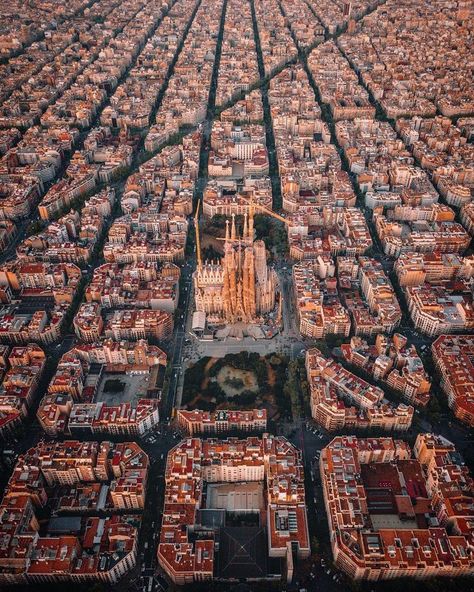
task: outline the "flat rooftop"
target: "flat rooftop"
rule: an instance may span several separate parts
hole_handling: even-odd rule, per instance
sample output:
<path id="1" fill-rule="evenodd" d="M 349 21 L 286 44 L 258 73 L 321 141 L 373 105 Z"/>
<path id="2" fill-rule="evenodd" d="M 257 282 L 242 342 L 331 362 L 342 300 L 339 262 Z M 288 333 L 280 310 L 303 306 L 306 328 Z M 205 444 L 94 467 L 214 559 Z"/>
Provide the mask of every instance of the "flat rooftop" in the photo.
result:
<path id="1" fill-rule="evenodd" d="M 229 512 L 235 512 L 258 511 L 264 507 L 263 486 L 263 482 L 244 482 L 240 483 L 229 483 L 207 484 L 207 490 L 206 509 L 223 509 Z"/>

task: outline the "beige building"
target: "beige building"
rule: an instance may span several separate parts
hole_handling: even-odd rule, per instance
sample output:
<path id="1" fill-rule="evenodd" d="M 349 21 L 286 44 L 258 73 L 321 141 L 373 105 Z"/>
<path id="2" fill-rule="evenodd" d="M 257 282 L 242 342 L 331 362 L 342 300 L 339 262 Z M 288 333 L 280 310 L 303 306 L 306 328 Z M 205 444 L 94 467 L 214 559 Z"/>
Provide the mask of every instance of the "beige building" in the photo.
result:
<path id="1" fill-rule="evenodd" d="M 205 313 L 210 322 L 245 323 L 254 323 L 264 315 L 269 313 L 275 308 L 277 288 L 277 273 L 267 265 L 265 244 L 261 240 L 254 241 L 253 210 L 250 215 L 245 217 L 243 237 L 237 237 L 234 216 L 231 225 L 227 222 L 223 260 L 218 263 L 207 262 L 203 264 L 199 263 L 194 275 L 194 288 L 196 311 Z"/>

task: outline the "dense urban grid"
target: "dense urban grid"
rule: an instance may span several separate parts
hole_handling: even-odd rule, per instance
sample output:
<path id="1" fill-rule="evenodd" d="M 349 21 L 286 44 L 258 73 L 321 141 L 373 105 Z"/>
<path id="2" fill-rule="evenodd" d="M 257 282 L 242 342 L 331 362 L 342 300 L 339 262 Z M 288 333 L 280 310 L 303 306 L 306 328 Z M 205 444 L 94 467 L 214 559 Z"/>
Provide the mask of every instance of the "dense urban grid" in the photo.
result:
<path id="1" fill-rule="evenodd" d="M 60 592 L 262 591 L 461 592 L 474 590 L 474 120 L 474 4 L 468 0 L 72 0 L 13 0 L 0 6 L 0 590 Z"/>

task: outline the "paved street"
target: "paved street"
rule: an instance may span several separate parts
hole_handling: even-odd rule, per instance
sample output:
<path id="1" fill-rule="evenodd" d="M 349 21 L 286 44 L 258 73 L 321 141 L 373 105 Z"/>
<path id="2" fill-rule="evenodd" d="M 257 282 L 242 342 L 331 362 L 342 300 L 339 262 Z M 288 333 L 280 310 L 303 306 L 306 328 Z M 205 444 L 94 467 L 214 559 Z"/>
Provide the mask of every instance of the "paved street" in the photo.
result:
<path id="1" fill-rule="evenodd" d="M 162 418 L 164 422 L 169 421 L 172 415 L 173 408 L 179 405 L 180 399 L 176 401 L 177 393 L 178 389 L 182 389 L 184 377 L 183 360 L 183 345 L 188 337 L 186 328 L 192 315 L 190 304 L 190 300 L 192 291 L 192 275 L 196 264 L 195 255 L 187 260 L 181 271 L 180 291 L 177 311 L 175 314 L 175 322 L 171 354 L 168 356 L 171 361 L 171 371 L 167 398 L 162 410 Z"/>
<path id="2" fill-rule="evenodd" d="M 150 580 L 152 585 L 150 592 L 156 592 L 160 590 L 157 570 L 156 553 L 156 548 L 159 536 L 159 528 L 161 521 L 161 512 L 163 504 L 164 482 L 164 475 L 167 455 L 170 449 L 180 440 L 180 436 L 174 436 L 173 432 L 164 427 L 139 443 L 148 455 L 151 464 L 147 488 L 147 495 L 139 541 L 139 560 L 136 568 L 116 585 L 116 589 L 122 592 L 147 590 Z"/>

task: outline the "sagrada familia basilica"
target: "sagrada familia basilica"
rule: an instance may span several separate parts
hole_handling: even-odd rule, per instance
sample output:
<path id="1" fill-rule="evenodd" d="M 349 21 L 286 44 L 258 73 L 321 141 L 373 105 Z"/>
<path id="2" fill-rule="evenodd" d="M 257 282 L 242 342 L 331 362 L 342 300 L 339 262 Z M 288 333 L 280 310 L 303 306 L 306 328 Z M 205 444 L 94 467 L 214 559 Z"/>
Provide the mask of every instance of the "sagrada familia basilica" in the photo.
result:
<path id="1" fill-rule="evenodd" d="M 254 209 L 250 207 L 249 212 L 244 214 L 243 236 L 237 236 L 235 216 L 232 216 L 232 221 L 226 220 L 226 233 L 224 241 L 224 254 L 220 262 L 201 262 L 199 239 L 197 237 L 198 262 L 194 277 L 195 310 L 206 313 L 207 322 L 213 324 L 235 324 L 240 323 L 248 325 L 265 323 L 265 316 L 275 310 L 278 287 L 277 273 L 267 265 L 266 248 L 263 241 L 254 239 Z"/>

